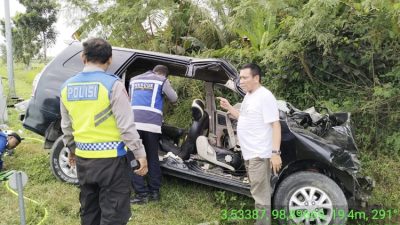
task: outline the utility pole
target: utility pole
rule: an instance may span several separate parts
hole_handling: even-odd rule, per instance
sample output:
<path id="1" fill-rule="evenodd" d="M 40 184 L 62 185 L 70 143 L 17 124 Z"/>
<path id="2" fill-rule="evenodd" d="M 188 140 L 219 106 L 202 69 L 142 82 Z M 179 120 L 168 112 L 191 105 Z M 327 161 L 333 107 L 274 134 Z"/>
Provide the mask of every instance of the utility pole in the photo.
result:
<path id="1" fill-rule="evenodd" d="M 8 119 L 7 110 L 7 104 L 6 99 L 3 93 L 3 91 L 2 78 L 0 74 L 0 125 L 6 123 Z"/>
<path id="2" fill-rule="evenodd" d="M 13 56 L 12 47 L 12 37 L 11 28 L 10 17 L 9 0 L 4 0 L 5 20 L 6 37 L 7 51 L 7 68 L 8 74 L 9 92 L 10 98 L 15 99 L 16 97 L 15 87 L 14 80 Z"/>

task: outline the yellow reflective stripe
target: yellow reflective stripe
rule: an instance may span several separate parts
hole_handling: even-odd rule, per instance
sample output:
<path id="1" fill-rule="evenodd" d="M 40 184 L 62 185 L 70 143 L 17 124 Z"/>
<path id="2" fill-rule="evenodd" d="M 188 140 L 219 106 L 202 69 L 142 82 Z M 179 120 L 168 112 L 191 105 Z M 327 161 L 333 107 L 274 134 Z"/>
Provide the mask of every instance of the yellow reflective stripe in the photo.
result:
<path id="1" fill-rule="evenodd" d="M 108 158 L 117 157 L 117 151 L 116 149 L 108 150 L 92 151 L 94 150 L 81 150 L 77 148 L 76 147 L 75 154 L 76 155 L 82 158 Z"/>

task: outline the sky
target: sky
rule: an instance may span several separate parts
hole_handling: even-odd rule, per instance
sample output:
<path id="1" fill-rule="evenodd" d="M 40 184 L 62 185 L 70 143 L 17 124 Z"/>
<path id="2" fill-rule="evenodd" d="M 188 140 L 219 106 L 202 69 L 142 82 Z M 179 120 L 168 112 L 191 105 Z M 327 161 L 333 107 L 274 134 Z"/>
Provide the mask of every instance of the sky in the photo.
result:
<path id="1" fill-rule="evenodd" d="M 67 46 L 64 42 L 66 40 L 72 40 L 71 36 L 76 29 L 77 28 L 73 27 L 69 24 L 68 24 L 67 20 L 63 11 L 60 11 L 58 15 L 58 19 L 56 24 L 55 25 L 57 33 L 58 31 L 57 39 L 55 45 L 48 49 L 47 55 L 50 56 L 55 56 L 59 53 Z M 19 4 L 18 0 L 9 0 L 10 8 L 10 16 L 13 17 L 16 13 L 17 12 L 21 12 L 21 13 L 25 12 L 25 7 L 20 4 Z M 4 0 L 0 0 L 0 19 L 4 19 L 5 11 Z M 5 37 L 3 37 L 0 33 L 0 43 L 5 43 Z"/>

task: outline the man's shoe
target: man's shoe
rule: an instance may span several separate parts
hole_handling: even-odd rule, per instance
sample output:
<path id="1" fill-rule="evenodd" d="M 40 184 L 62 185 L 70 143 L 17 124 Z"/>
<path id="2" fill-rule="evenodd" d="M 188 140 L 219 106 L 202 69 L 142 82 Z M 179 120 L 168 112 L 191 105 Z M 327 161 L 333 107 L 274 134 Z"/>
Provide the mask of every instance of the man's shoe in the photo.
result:
<path id="1" fill-rule="evenodd" d="M 130 203 L 133 204 L 146 204 L 148 201 L 148 197 L 147 193 L 143 193 L 139 194 L 136 194 L 135 197 L 130 199 Z"/>
<path id="2" fill-rule="evenodd" d="M 148 197 L 149 199 L 149 201 L 160 201 L 161 196 L 160 195 L 159 191 L 152 191 L 154 192 L 150 192 Z"/>

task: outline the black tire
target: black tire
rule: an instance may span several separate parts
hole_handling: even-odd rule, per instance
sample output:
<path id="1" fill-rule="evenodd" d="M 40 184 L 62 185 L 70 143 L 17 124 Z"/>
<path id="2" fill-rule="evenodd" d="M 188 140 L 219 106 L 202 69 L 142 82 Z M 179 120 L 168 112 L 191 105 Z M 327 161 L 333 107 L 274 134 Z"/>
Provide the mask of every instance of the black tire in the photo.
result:
<path id="1" fill-rule="evenodd" d="M 276 215 L 281 215 L 280 219 L 278 219 L 281 224 L 307 224 L 305 219 L 309 219 L 309 224 L 319 224 L 323 225 L 328 224 L 346 224 L 346 216 L 348 212 L 348 204 L 345 195 L 338 185 L 331 179 L 325 175 L 313 172 L 297 172 L 287 177 L 277 188 L 274 197 L 274 208 Z M 311 211 L 316 209 L 315 214 L 310 214 Z"/>
<path id="2" fill-rule="evenodd" d="M 68 183 L 74 184 L 78 184 L 78 180 L 76 174 L 76 170 L 71 170 L 71 168 L 66 164 L 68 156 L 68 152 L 69 152 L 68 148 L 65 148 L 62 140 L 62 136 L 61 135 L 54 143 L 51 149 L 50 158 L 50 165 L 53 173 L 56 178 L 61 181 Z"/>

